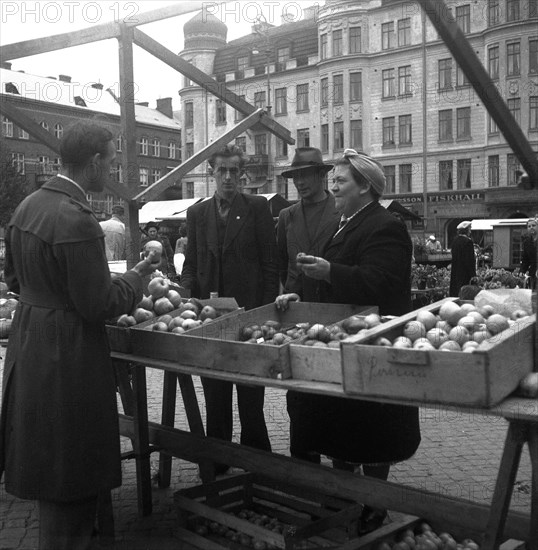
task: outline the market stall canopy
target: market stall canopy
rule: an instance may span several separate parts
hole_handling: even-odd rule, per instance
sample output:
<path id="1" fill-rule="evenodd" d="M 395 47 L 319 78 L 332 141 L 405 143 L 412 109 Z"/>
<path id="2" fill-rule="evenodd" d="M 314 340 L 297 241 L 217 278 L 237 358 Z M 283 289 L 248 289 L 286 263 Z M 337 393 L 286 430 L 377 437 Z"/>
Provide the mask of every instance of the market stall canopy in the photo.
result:
<path id="1" fill-rule="evenodd" d="M 383 207 L 390 211 L 398 213 L 402 215 L 404 219 L 417 220 L 421 220 L 421 217 L 404 206 L 396 200 L 392 199 L 383 199 L 378 202 L 383 206 Z"/>
<path id="2" fill-rule="evenodd" d="M 189 199 L 184 199 L 164 201 L 151 201 L 143 205 L 139 212 L 139 224 L 145 224 L 151 221 L 160 221 L 164 219 L 180 219 L 180 215 L 184 220 L 186 216 L 186 210 L 191 206 L 202 200 L 202 198 L 193 198 Z"/>
<path id="3" fill-rule="evenodd" d="M 493 231 L 493 226 L 522 225 L 526 225 L 529 218 L 516 218 L 508 219 L 475 219 L 471 221 L 471 231 Z"/>

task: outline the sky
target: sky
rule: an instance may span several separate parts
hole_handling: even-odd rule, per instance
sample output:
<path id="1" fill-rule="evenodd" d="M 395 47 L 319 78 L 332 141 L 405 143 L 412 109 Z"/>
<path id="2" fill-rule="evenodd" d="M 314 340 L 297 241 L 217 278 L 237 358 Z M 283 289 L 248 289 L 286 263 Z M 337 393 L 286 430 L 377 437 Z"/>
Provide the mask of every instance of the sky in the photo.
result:
<path id="1" fill-rule="evenodd" d="M 176 3 L 180 0 L 145 0 L 51 1 L 1 0 L 0 5 L 0 45 L 8 44 L 83 29 L 105 23 L 127 19 L 136 20 L 136 15 Z M 118 43 L 115 38 L 86 45 L 73 47 L 38 55 L 12 60 L 12 70 L 20 70 L 40 76 L 56 76 L 62 74 L 72 76 L 72 83 L 80 83 L 82 88 L 89 83 L 100 82 L 106 88 L 119 89 Z M 287 12 L 292 20 L 301 20 L 304 8 L 319 3 L 314 1 L 233 0 L 225 4 L 207 1 L 207 11 L 214 14 L 228 26 L 228 41 L 247 35 L 260 13 L 270 24 L 281 25 L 281 13 Z M 148 101 L 150 107 L 154 107 L 157 98 L 172 97 L 174 110 L 180 107 L 178 92 L 181 75 L 143 50 L 134 46 L 134 56 L 135 102 Z M 138 27 L 172 51 L 178 54 L 183 48 L 183 25 L 199 12 L 191 13 Z"/>

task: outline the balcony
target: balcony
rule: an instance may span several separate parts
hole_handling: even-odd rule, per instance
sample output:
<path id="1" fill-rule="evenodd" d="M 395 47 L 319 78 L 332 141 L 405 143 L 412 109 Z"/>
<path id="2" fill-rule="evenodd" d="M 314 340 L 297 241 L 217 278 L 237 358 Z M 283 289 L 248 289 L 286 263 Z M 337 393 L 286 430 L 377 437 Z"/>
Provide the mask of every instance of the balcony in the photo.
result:
<path id="1" fill-rule="evenodd" d="M 247 169 L 253 166 L 267 166 L 269 163 L 269 156 L 266 154 L 258 154 L 254 155 L 249 155 L 247 162 L 246 160 L 245 166 Z"/>

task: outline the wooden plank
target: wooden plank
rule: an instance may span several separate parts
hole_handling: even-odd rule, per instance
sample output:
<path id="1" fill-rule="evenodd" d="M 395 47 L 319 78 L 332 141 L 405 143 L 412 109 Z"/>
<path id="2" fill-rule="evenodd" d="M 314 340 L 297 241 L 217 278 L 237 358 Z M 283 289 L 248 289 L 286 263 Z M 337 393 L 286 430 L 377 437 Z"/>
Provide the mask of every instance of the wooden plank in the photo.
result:
<path id="1" fill-rule="evenodd" d="M 180 430 L 168 428 L 149 422 L 150 443 L 165 449 L 175 456 L 195 462 L 202 458 L 210 458 L 217 456 L 224 462 L 298 486 L 318 487 L 321 492 L 366 503 L 374 507 L 386 508 L 408 514 L 420 516 L 447 526 L 459 526 L 473 530 L 485 530 L 490 511 L 489 506 L 442 495 L 365 476 L 357 476 L 351 473 L 309 463 L 208 437 L 201 438 Z M 507 518 L 504 537 L 526 540 L 528 536 L 530 523 L 529 516 L 511 511 Z M 133 433 L 132 420 L 120 414 L 120 434 L 129 437 Z"/>
<path id="2" fill-rule="evenodd" d="M 304 539 L 314 535 L 320 534 L 326 532 L 328 529 L 336 527 L 341 527 L 354 521 L 356 522 L 360 515 L 362 508 L 362 504 L 358 504 L 349 507 L 346 509 L 332 514 L 316 521 L 314 521 L 296 530 L 296 538 Z"/>
<path id="3" fill-rule="evenodd" d="M 193 547 L 200 550 L 228 550 L 228 547 L 219 544 L 205 537 L 199 535 L 187 529 L 180 527 L 176 527 L 176 531 L 182 544 L 177 547 L 186 550 L 187 547 L 184 547 L 183 543 L 187 543 Z"/>
<path id="4" fill-rule="evenodd" d="M 443 0 L 417 0 L 420 4 L 447 47 L 466 76 L 489 113 L 503 134 L 510 147 L 529 176 L 531 182 L 538 183 L 538 160 L 536 154 L 520 126 L 514 118 L 497 87 L 492 80 L 462 31 L 457 24 L 455 19 Z"/>
<path id="5" fill-rule="evenodd" d="M 169 180 L 174 180 L 180 179 L 209 157 L 236 137 L 255 124 L 265 116 L 263 110 L 259 109 L 240 122 L 233 128 L 215 140 L 192 156 L 180 165 L 177 166 L 156 182 L 133 197 L 134 202 L 143 199 L 148 201 L 153 199 L 161 193 L 165 188 Z"/>
<path id="6" fill-rule="evenodd" d="M 174 427 L 175 417 L 177 385 L 176 383 L 177 375 L 167 371 L 164 372 L 162 405 L 161 410 L 161 425 Z M 172 457 L 165 453 L 159 453 L 159 488 L 165 488 L 170 486 L 171 477 Z"/>
<path id="7" fill-rule="evenodd" d="M 530 538 L 528 546 L 529 550 L 538 550 L 538 426 L 537 422 L 532 424 L 528 424 L 528 439 L 527 441 L 530 453 L 532 477 L 531 480 L 531 515 Z"/>

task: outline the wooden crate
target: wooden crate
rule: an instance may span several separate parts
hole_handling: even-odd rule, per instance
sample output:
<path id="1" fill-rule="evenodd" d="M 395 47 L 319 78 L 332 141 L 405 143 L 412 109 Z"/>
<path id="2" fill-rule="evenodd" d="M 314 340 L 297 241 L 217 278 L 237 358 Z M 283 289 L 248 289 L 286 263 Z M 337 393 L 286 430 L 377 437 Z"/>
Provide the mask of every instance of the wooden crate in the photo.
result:
<path id="1" fill-rule="evenodd" d="M 416 317 L 418 310 L 370 330 L 362 336 L 352 337 L 342 343 L 342 366 L 344 391 L 349 394 L 366 397 L 389 398 L 417 403 L 489 408 L 498 403 L 516 389 L 521 378 L 532 370 L 534 362 L 534 338 L 536 315 L 531 316 L 532 324 L 527 321 L 518 321 L 509 329 L 499 334 L 483 348 L 472 353 L 403 349 L 370 345 L 378 336 L 385 336 L 390 339 L 400 335 L 405 324 Z M 443 303 L 454 298 L 448 298 L 420 309 L 437 313 Z"/>
<path id="2" fill-rule="evenodd" d="M 127 354 L 132 353 L 131 337 L 130 332 L 130 327 L 121 327 L 110 324 L 105 326 L 111 351 L 114 351 Z"/>
<path id="3" fill-rule="evenodd" d="M 136 354 L 176 361 L 185 365 L 269 378 L 290 378 L 292 374 L 290 363 L 289 344 L 277 345 L 254 344 L 240 341 L 239 336 L 241 328 L 249 324 L 262 324 L 268 320 L 279 321 L 283 327 L 292 327 L 301 322 L 318 322 L 324 324 L 334 323 L 351 315 L 365 311 L 371 312 L 372 308 L 341 304 L 323 304 L 300 302 L 291 304 L 286 311 L 278 310 L 273 303 L 247 311 L 241 310 L 219 318 L 210 323 L 181 334 L 157 333 L 151 331 L 149 326 L 144 327 L 140 325 L 131 329 L 137 334 L 132 340 L 133 352 Z M 341 371 L 339 362 L 335 370 Z"/>

